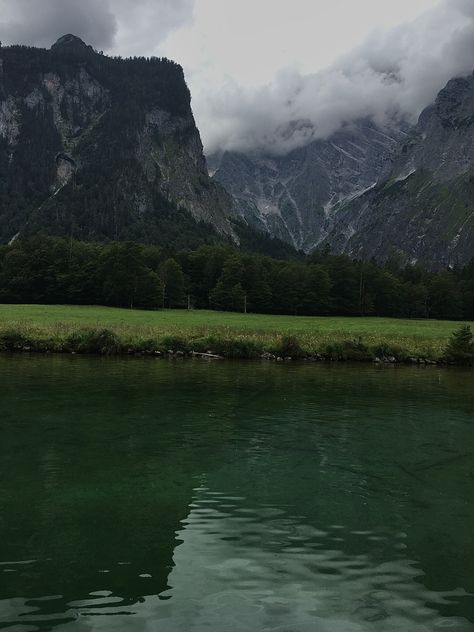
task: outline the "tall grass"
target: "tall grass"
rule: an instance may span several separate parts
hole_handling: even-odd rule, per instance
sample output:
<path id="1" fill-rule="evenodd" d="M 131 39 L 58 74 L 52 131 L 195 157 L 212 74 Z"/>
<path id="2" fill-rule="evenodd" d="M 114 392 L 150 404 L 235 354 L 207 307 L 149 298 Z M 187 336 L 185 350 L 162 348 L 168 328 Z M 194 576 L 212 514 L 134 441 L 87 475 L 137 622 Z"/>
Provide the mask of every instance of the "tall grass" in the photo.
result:
<path id="1" fill-rule="evenodd" d="M 150 312 L 94 307 L 48 306 L 15 306 L 1 305 L 0 310 L 0 351 L 11 351 L 108 354 L 190 355 L 194 353 L 210 353 L 227 358 L 252 359 L 262 357 L 277 359 L 308 359 L 374 361 L 443 361 L 449 337 L 458 324 L 438 321 L 417 321 L 371 318 L 306 318 L 279 316 L 233 314 L 213 312 L 182 312 L 176 311 Z"/>

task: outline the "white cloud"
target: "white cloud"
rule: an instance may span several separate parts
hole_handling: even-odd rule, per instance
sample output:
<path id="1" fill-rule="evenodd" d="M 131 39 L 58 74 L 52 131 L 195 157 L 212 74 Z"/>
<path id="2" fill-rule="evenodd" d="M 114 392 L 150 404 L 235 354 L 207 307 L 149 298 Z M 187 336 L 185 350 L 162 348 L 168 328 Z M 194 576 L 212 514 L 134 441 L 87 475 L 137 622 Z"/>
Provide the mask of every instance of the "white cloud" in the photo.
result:
<path id="1" fill-rule="evenodd" d="M 346 123 L 362 117 L 370 117 L 381 125 L 396 117 L 415 121 L 423 108 L 433 101 L 437 93 L 451 77 L 471 73 L 474 67 L 474 6 L 470 0 L 444 0 L 409 23 L 374 31 L 367 36 L 365 42 L 344 55 L 327 68 L 311 74 L 303 72 L 308 66 L 308 56 L 302 64 L 290 58 L 287 67 L 276 71 L 271 81 L 259 85 L 258 53 L 254 51 L 257 69 L 247 60 L 251 78 L 246 80 L 238 65 L 229 76 L 221 75 L 203 43 L 199 65 L 189 64 L 189 76 L 194 99 L 193 104 L 207 151 L 226 149 L 283 153 L 317 138 L 326 138 Z M 330 34 L 337 33 L 338 25 L 335 21 Z M 297 6 L 306 0 L 294 0 Z M 242 29 L 236 28 L 236 34 L 242 34 Z M 178 34 L 182 40 L 186 30 Z M 308 34 L 303 28 L 302 37 Z"/>
<path id="2" fill-rule="evenodd" d="M 76 35 L 96 48 L 119 53 L 125 55 L 149 55 L 155 52 L 166 37 L 173 30 L 190 23 L 193 18 L 194 0 L 0 0 L 0 39 L 5 43 L 22 43 L 49 48 L 59 37 L 68 33 Z"/>
<path id="3" fill-rule="evenodd" d="M 117 0 L 0 0 L 0 38 L 6 43 L 25 43 L 48 46 L 65 33 L 72 32 L 97 48 L 121 55 L 165 55 L 183 64 L 193 97 L 193 108 L 208 152 L 220 149 L 258 150 L 284 152 L 317 138 L 326 137 L 346 123 L 361 117 L 370 117 L 382 124 L 393 116 L 414 120 L 450 77 L 469 73 L 474 67 L 474 0 L 300 0 Z"/>
<path id="4" fill-rule="evenodd" d="M 59 37 L 68 33 L 72 33 L 86 39 L 88 43 L 98 48 L 107 48 L 113 45 L 115 35 L 117 27 L 115 15 L 111 12 L 108 2 L 98 2 L 94 0 L 45 0 L 40 2 L 36 0 L 0 0 L 0 40 L 7 44 L 26 44 L 49 48 Z"/>

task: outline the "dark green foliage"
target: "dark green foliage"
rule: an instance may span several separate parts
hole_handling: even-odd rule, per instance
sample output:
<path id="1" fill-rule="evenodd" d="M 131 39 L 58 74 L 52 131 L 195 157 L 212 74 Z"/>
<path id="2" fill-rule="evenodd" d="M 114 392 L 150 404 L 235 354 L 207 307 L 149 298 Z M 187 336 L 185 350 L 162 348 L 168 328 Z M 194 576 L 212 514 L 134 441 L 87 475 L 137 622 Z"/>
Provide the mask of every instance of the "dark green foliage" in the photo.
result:
<path id="1" fill-rule="evenodd" d="M 135 306 L 150 308 L 161 307 L 162 283 L 157 274 L 146 267 L 143 257 L 143 250 L 138 244 L 130 243 L 118 243 L 111 245 L 104 250 L 99 262 L 100 273 L 104 280 L 103 287 L 103 295 L 107 304 L 133 308 Z"/>
<path id="2" fill-rule="evenodd" d="M 306 267 L 305 274 L 303 281 L 303 288 L 301 304 L 301 313 L 306 314 L 311 314 L 316 313 L 324 315 L 330 313 L 331 309 L 331 292 L 332 284 L 330 276 L 326 269 L 321 265 L 311 264 Z"/>
<path id="3" fill-rule="evenodd" d="M 259 357 L 263 352 L 263 345 L 256 340 L 245 338 L 224 338 L 211 336 L 196 342 L 193 346 L 195 351 L 204 352 L 210 351 L 213 353 L 229 359 L 254 359 Z"/>
<path id="4" fill-rule="evenodd" d="M 470 364 L 474 363 L 474 337 L 469 325 L 462 325 L 458 330 L 454 331 L 451 337 L 446 350 L 446 355 L 449 360 Z"/>
<path id="5" fill-rule="evenodd" d="M 244 311 L 245 293 L 242 285 L 244 274 L 244 266 L 238 254 L 228 258 L 223 268 L 216 286 L 209 294 L 209 298 L 210 304 L 214 309 L 228 311 Z"/>
<path id="6" fill-rule="evenodd" d="M 389 345 L 385 343 L 377 345 L 373 348 L 373 352 L 374 356 L 382 360 L 387 360 L 394 357 L 397 361 L 402 361 L 407 359 L 405 353 L 398 347 L 393 345 Z"/>
<path id="7" fill-rule="evenodd" d="M 452 283 L 452 278 L 450 272 L 446 271 L 433 278 L 429 286 L 429 297 L 430 295 L 429 310 L 430 316 L 434 318 L 444 318 L 453 320 L 462 318 L 463 314 L 462 298 L 461 296 L 460 287 Z"/>
<path id="8" fill-rule="evenodd" d="M 30 340 L 22 333 L 14 329 L 11 329 L 0 332 L 0 351 L 17 351 L 29 348 Z"/>
<path id="9" fill-rule="evenodd" d="M 373 354 L 365 343 L 363 343 L 361 339 L 346 341 L 339 343 L 334 343 L 326 346 L 325 350 L 325 354 L 332 360 L 368 361 L 373 359 Z"/>
<path id="10" fill-rule="evenodd" d="M 362 284 L 363 282 L 360 272 L 350 259 L 345 256 L 329 257 L 329 262 L 328 271 L 332 285 L 333 303 L 333 308 L 336 313 L 343 315 L 361 315 L 368 312 L 367 305 L 363 300 L 363 296 L 362 292 L 367 290 Z"/>
<path id="11" fill-rule="evenodd" d="M 182 307 L 185 302 L 185 281 L 182 269 L 179 263 L 175 259 L 171 258 L 163 263 L 160 267 L 159 275 L 162 285 L 162 297 L 161 306 L 170 308 L 175 307 Z"/>
<path id="12" fill-rule="evenodd" d="M 292 335 L 286 335 L 281 338 L 279 345 L 274 349 L 275 356 L 276 355 L 283 358 L 288 358 L 297 359 L 304 356 L 304 354 L 301 347 L 297 337 Z"/>
<path id="13" fill-rule="evenodd" d="M 178 336 L 166 336 L 159 341 L 159 346 L 160 350 L 164 352 L 171 351 L 175 352 L 179 351 L 184 352 L 189 352 L 189 346 L 187 341 L 182 338 Z"/>
<path id="14" fill-rule="evenodd" d="M 101 329 L 95 330 L 85 329 L 80 331 L 75 332 L 67 337 L 64 348 L 65 351 L 87 354 L 92 354 L 111 355 L 120 353 L 121 349 L 121 344 L 115 333 L 106 329 Z"/>
<path id="15" fill-rule="evenodd" d="M 304 252 L 298 252 L 288 243 L 252 228 L 239 220 L 234 222 L 234 227 L 239 238 L 240 242 L 240 246 L 243 251 L 257 252 L 276 259 L 304 258 Z"/>
<path id="16" fill-rule="evenodd" d="M 0 246 L 0 303 L 99 304 L 122 307 L 154 309 L 188 307 L 202 309 L 212 308 L 229 311 L 264 313 L 317 316 L 330 315 L 363 315 L 470 320 L 474 317 L 474 264 L 463 269 L 428 271 L 414 265 L 392 271 L 373 262 L 352 261 L 349 257 L 333 256 L 327 253 L 318 253 L 300 261 L 281 261 L 255 254 L 243 253 L 235 248 L 223 245 L 207 245 L 194 250 L 176 250 L 131 242 L 91 243 L 38 235 L 29 239 L 19 239 L 9 246 Z"/>

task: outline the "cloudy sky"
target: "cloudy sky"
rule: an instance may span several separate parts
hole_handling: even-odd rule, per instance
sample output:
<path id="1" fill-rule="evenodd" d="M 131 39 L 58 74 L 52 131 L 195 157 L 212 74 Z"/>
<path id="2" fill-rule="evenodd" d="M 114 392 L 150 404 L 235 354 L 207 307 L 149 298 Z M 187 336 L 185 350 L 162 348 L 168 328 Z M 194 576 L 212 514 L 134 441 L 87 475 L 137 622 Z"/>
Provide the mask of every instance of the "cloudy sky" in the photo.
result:
<path id="1" fill-rule="evenodd" d="M 0 40 L 4 43 L 25 43 L 48 47 L 61 35 L 72 32 L 100 50 L 121 55 L 166 55 L 182 64 L 193 95 L 193 109 L 208 152 L 226 148 L 249 151 L 284 152 L 318 138 L 326 137 L 342 126 L 360 117 L 370 117 L 383 126 L 398 118 L 414 120 L 450 77 L 470 73 L 474 68 L 474 0 L 96 0 L 0 0 Z"/>

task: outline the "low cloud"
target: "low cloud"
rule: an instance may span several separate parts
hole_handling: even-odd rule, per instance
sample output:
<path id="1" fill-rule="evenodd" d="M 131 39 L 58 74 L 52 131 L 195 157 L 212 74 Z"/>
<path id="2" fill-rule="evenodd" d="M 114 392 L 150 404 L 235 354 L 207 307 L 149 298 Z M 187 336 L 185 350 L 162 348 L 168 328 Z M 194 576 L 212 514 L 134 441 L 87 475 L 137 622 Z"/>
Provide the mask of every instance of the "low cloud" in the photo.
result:
<path id="1" fill-rule="evenodd" d="M 243 18 L 230 41 L 219 41 L 218 48 L 209 46 L 208 35 L 221 27 L 215 16 L 216 7 L 220 5 L 223 19 L 221 0 L 0 0 L 0 39 L 4 44 L 19 43 L 48 47 L 62 35 L 72 32 L 99 50 L 122 55 L 159 55 L 167 52 L 179 62 L 188 56 L 187 70 L 193 93 L 193 106 L 207 152 L 231 150 L 282 154 L 320 138 L 326 138 L 344 126 L 360 118 L 369 118 L 382 126 L 398 120 L 414 121 L 450 78 L 468 74 L 474 69 L 474 0 L 444 0 L 411 23 L 386 31 L 374 32 L 365 43 L 325 70 L 314 74 L 303 74 L 294 67 L 280 70 L 271 83 L 255 88 L 256 81 L 245 87 L 234 78 L 227 76 L 228 56 L 220 55 L 227 48 L 231 51 L 245 45 L 245 35 L 262 32 L 261 52 L 255 63 L 266 70 L 272 46 L 265 47 L 265 32 L 262 11 L 251 23 L 253 13 L 241 11 Z M 252 73 L 249 60 L 233 55 L 243 83 Z M 281 42 L 290 52 L 294 36 L 289 28 L 288 41 Z M 199 27 L 193 22 L 194 13 L 207 18 Z M 169 46 L 170 33 L 178 34 L 177 47 Z M 211 70 L 217 66 L 224 74 L 214 76 Z M 334 23 L 334 34 L 338 34 L 338 25 Z M 235 0 L 224 0 L 230 7 Z M 283 0 L 277 6 L 286 6 Z M 179 30 L 192 24 L 190 29 Z"/>
<path id="2" fill-rule="evenodd" d="M 80 37 L 96 48 L 105 49 L 113 45 L 117 29 L 117 20 L 110 7 L 108 2 L 93 0 L 40 0 L 0 0 L 0 38 L 4 44 L 26 44 L 49 48 L 59 37 L 68 33 L 72 33 Z"/>
<path id="3" fill-rule="evenodd" d="M 62 35 L 69 33 L 79 36 L 87 43 L 98 49 L 125 54 L 149 55 L 155 54 L 158 46 L 171 31 L 190 22 L 193 14 L 194 0 L 103 0 L 0 0 L 0 40 L 5 44 L 25 44 L 49 48 Z"/>
<path id="4" fill-rule="evenodd" d="M 388 31 L 373 33 L 364 44 L 326 70 L 312 75 L 304 75 L 292 69 L 280 71 L 273 82 L 258 89 L 245 89 L 230 81 L 222 90 L 205 97 L 201 96 L 194 105 L 208 154 L 220 150 L 229 150 L 283 154 L 317 139 L 326 138 L 344 126 L 360 118 L 370 118 L 382 127 L 398 120 L 415 122 L 421 111 L 435 99 L 437 93 L 452 77 L 470 74 L 474 68 L 474 3 L 470 0 L 444 0 L 435 8 L 421 16 L 413 22 Z"/>

